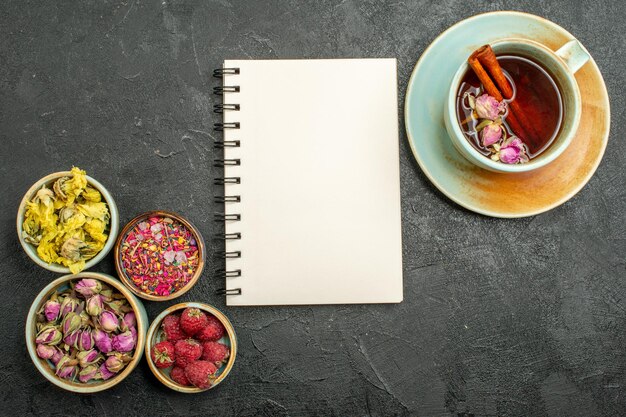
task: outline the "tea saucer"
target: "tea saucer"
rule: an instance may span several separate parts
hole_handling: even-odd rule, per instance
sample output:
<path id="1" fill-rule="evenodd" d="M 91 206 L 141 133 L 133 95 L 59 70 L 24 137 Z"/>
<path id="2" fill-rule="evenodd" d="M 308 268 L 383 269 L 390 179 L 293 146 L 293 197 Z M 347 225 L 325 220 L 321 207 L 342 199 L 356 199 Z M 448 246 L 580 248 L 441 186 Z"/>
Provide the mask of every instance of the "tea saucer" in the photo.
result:
<path id="1" fill-rule="evenodd" d="M 562 204 L 571 198 L 587 183 L 598 167 L 607 145 L 610 123 L 610 107 L 605 83 L 594 59 L 589 60 L 576 74 L 582 98 L 582 116 L 577 133 L 571 144 L 561 156 L 545 167 L 529 172 L 517 174 L 505 174 L 488 171 L 471 164 L 455 149 L 446 131 L 443 120 L 444 101 L 454 74 L 464 60 L 479 46 L 505 38 L 525 38 L 535 40 L 555 50 L 575 37 L 555 23 L 531 14 L 507 11 L 487 13 L 471 17 L 452 26 L 435 39 L 418 60 L 408 84 L 405 102 L 405 121 L 409 144 L 418 163 L 427 177 L 444 195 L 467 209 L 489 216 L 507 218 L 530 216 L 545 212 Z"/>

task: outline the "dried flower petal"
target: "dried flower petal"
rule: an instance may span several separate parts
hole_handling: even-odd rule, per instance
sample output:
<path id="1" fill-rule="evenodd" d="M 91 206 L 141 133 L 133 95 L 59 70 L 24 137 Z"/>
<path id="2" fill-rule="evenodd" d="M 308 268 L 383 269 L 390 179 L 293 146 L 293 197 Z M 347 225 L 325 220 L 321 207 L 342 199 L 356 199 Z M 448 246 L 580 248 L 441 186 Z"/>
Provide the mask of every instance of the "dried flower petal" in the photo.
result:
<path id="1" fill-rule="evenodd" d="M 87 300 L 85 309 L 89 315 L 94 316 L 98 316 L 102 312 L 104 304 L 103 301 L 103 297 L 98 294 L 92 296 Z"/>
<path id="2" fill-rule="evenodd" d="M 42 344 L 38 344 L 36 350 L 38 356 L 43 359 L 50 359 L 54 356 L 56 352 L 56 348 L 54 346 Z"/>
<path id="3" fill-rule="evenodd" d="M 102 329 L 107 332 L 112 332 L 118 330 L 118 319 L 116 315 L 112 311 L 106 310 L 100 314 L 99 323 Z"/>
<path id="4" fill-rule="evenodd" d="M 48 325 L 43 327 L 36 337 L 35 341 L 37 344 L 56 345 L 61 341 L 62 337 L 62 333 L 55 327 L 51 325 Z"/>
<path id="5" fill-rule="evenodd" d="M 485 148 L 499 142 L 502 137 L 502 127 L 499 125 L 494 123 L 488 125 L 481 130 L 482 143 Z"/>
<path id="6" fill-rule="evenodd" d="M 112 349 L 112 343 L 111 338 L 108 333 L 100 329 L 96 329 L 93 333 L 93 335 L 96 347 L 103 353 L 109 353 Z"/>
<path id="7" fill-rule="evenodd" d="M 46 318 L 46 320 L 50 322 L 55 320 L 59 317 L 61 309 L 61 304 L 57 301 L 52 300 L 48 300 L 44 305 L 44 314 Z"/>
<path id="8" fill-rule="evenodd" d="M 479 118 L 484 119 L 495 120 L 504 112 L 506 108 L 506 104 L 504 101 L 500 102 L 493 97 L 487 94 L 483 94 L 475 99 L 475 110 Z"/>
<path id="9" fill-rule="evenodd" d="M 79 280 L 75 287 L 75 291 L 87 298 L 99 293 L 102 289 L 102 285 L 99 280 L 88 278 Z"/>
<path id="10" fill-rule="evenodd" d="M 85 367 L 80 371 L 78 375 L 79 375 L 78 378 L 80 382 L 86 383 L 93 379 L 99 379 L 99 368 L 95 365 L 90 365 Z"/>
<path id="11" fill-rule="evenodd" d="M 127 331 L 117 335 L 112 338 L 112 346 L 114 350 L 121 352 L 128 352 L 132 350 L 135 346 L 135 341 L 131 331 Z"/>

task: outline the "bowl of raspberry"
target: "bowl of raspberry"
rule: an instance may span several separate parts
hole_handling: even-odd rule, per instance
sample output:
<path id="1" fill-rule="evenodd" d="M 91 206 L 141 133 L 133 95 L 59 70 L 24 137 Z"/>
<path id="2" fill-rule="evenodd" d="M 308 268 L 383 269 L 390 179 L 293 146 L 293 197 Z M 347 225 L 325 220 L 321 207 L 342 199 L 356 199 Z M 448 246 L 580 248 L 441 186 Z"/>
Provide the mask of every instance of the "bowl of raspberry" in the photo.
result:
<path id="1" fill-rule="evenodd" d="M 223 313 L 214 307 L 206 304 L 191 302 L 185 302 L 169 307 L 157 316 L 150 326 L 147 333 L 145 352 L 149 367 L 158 380 L 171 389 L 185 393 L 198 393 L 215 387 L 225 379 L 233 367 L 237 350 L 237 342 L 235 332 L 231 323 Z"/>

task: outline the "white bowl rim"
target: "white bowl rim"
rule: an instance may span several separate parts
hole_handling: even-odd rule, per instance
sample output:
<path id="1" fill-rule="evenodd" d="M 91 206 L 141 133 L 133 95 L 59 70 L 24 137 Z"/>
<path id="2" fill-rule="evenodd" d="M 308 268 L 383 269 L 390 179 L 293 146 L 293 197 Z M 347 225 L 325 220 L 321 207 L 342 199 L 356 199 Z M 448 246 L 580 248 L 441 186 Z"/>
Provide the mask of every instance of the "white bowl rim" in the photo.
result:
<path id="1" fill-rule="evenodd" d="M 50 174 L 40 179 L 32 185 L 24 195 L 19 206 L 16 220 L 17 232 L 20 243 L 26 254 L 38 265 L 53 272 L 59 273 L 70 274 L 71 272 L 69 268 L 58 264 L 44 262 L 37 254 L 35 246 L 25 241 L 22 232 L 26 204 L 41 187 L 43 185 L 55 179 L 65 176 L 71 176 L 71 171 L 58 171 Z M 109 207 L 110 217 L 109 226 L 110 228 L 108 237 L 104 247 L 96 256 L 86 262 L 83 271 L 85 271 L 99 263 L 111 250 L 115 243 L 119 229 L 119 212 L 116 204 L 110 192 L 99 182 L 93 178 L 87 175 L 86 177 L 89 184 L 98 190 Z"/>

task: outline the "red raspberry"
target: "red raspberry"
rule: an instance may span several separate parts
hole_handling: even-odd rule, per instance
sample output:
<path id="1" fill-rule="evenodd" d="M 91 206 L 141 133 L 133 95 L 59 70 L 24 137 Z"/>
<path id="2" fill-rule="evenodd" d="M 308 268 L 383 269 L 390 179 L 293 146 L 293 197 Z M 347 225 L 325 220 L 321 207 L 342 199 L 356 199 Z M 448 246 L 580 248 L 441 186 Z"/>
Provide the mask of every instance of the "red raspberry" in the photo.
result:
<path id="1" fill-rule="evenodd" d="M 224 336 L 225 329 L 222 323 L 215 317 L 211 315 L 206 318 L 208 322 L 205 328 L 198 333 L 196 337 L 201 341 L 214 341 L 218 340 Z"/>
<path id="2" fill-rule="evenodd" d="M 151 352 L 151 357 L 153 362 L 157 368 L 167 368 L 173 365 L 175 358 L 175 347 L 173 343 L 169 341 L 163 341 L 154 345 Z"/>
<path id="3" fill-rule="evenodd" d="M 207 316 L 204 312 L 197 308 L 186 308 L 183 312 L 180 319 L 180 326 L 184 332 L 191 336 L 195 335 L 204 329 L 208 323 Z"/>
<path id="4" fill-rule="evenodd" d="M 175 357 L 176 355 L 175 363 L 176 365 L 184 368 L 187 364 L 200 358 L 202 354 L 202 346 L 196 341 L 192 339 L 178 340 L 175 345 Z"/>
<path id="5" fill-rule="evenodd" d="M 218 367 L 229 357 L 230 353 L 230 348 L 227 346 L 221 343 L 213 341 L 203 342 L 203 351 L 201 359 L 212 362 Z"/>
<path id="6" fill-rule="evenodd" d="M 186 335 L 180 327 L 180 317 L 177 315 L 168 315 L 163 319 L 162 326 L 164 332 L 167 340 L 173 343 L 177 342 L 179 340 L 186 338 Z"/>
<path id="7" fill-rule="evenodd" d="M 184 368 L 178 366 L 174 366 L 170 372 L 170 378 L 175 382 L 181 385 L 185 386 L 189 386 L 191 385 L 185 374 L 185 372 Z"/>
<path id="8" fill-rule="evenodd" d="M 211 362 L 199 360 L 190 363 L 185 369 L 185 374 L 189 382 L 200 389 L 205 389 L 210 387 L 215 378 L 215 374 L 217 371 L 217 367 Z"/>

